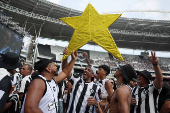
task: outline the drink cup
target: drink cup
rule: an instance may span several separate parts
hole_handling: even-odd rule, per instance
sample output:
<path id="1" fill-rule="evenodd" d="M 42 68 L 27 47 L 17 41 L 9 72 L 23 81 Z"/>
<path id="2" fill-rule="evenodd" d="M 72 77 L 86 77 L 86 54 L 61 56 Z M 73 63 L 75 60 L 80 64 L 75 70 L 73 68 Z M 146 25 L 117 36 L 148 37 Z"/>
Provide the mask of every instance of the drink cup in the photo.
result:
<path id="1" fill-rule="evenodd" d="M 88 106 L 91 106 L 93 104 L 88 104 Z M 93 98 L 93 96 L 91 96 L 88 98 Z"/>
<path id="2" fill-rule="evenodd" d="M 68 94 L 68 90 L 65 90 L 64 93 L 67 94 Z"/>
<path id="3" fill-rule="evenodd" d="M 107 103 L 107 98 L 108 94 L 104 93 L 102 93 L 101 96 L 101 103 L 99 104 L 104 105 L 108 104 Z"/>

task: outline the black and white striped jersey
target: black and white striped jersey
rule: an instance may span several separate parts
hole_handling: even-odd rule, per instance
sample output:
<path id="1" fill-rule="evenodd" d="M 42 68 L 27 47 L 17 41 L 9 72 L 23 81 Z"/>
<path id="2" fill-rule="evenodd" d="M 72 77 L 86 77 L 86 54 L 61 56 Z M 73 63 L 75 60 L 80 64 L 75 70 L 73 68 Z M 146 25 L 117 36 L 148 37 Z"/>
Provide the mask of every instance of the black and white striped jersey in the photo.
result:
<path id="1" fill-rule="evenodd" d="M 32 80 L 31 75 L 29 75 L 25 76 L 21 81 L 21 85 L 20 88 L 19 93 L 25 93 L 31 81 Z"/>
<path id="2" fill-rule="evenodd" d="M 161 91 L 161 89 L 157 89 L 154 85 L 155 84 L 150 84 L 144 87 L 137 87 L 133 88 L 132 95 L 132 96 L 136 97 L 138 101 L 136 106 L 135 106 L 130 110 L 134 113 L 158 113 L 158 101 L 159 95 Z"/>
<path id="3" fill-rule="evenodd" d="M 14 89 L 10 95 L 11 97 L 13 94 L 13 93 L 20 89 L 21 86 L 22 76 L 20 73 L 15 73 L 12 77 L 12 86 L 16 86 L 15 87 Z"/>
<path id="4" fill-rule="evenodd" d="M 20 83 L 22 79 L 22 75 L 19 73 L 15 73 L 12 77 L 12 85 L 16 85 Z"/>
<path id="5" fill-rule="evenodd" d="M 72 91 L 70 95 L 69 106 L 68 105 L 67 113 L 91 113 L 95 112 L 95 106 L 92 105 L 90 106 L 87 105 L 87 100 L 90 96 L 94 97 L 97 101 L 100 101 L 99 97 L 101 92 L 101 91 L 100 87 L 95 84 L 94 82 L 90 82 L 88 83 L 83 80 L 83 79 L 78 76 L 74 75 L 72 75 L 70 79 L 73 81 Z"/>

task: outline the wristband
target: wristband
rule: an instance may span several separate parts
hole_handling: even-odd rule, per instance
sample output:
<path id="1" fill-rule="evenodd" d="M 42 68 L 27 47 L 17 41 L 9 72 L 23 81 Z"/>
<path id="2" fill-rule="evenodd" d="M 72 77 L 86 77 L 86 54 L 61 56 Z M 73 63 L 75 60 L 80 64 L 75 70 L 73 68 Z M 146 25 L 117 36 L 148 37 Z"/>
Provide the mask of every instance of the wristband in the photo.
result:
<path id="1" fill-rule="evenodd" d="M 153 64 L 153 66 L 157 66 L 159 64 L 157 63 L 158 64 Z"/>

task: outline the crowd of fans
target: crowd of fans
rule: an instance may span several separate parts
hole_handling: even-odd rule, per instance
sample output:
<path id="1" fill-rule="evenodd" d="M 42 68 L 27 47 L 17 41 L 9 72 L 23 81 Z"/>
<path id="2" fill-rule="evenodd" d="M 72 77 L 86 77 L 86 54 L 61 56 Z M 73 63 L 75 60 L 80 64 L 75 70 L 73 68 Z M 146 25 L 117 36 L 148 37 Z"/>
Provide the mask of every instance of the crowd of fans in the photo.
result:
<path id="1" fill-rule="evenodd" d="M 141 56 L 134 56 L 122 55 L 124 59 L 124 62 L 123 62 L 118 59 L 117 59 L 114 57 L 108 58 L 110 57 L 105 57 L 102 59 L 98 57 L 94 58 L 91 59 L 92 64 L 95 65 L 101 65 L 103 64 L 108 65 L 112 68 L 116 68 L 119 65 L 131 64 L 135 69 L 136 70 L 144 70 L 153 71 L 153 69 L 152 65 L 148 59 L 148 58 Z M 159 63 L 159 64 L 162 71 L 170 71 L 170 66 L 168 66 L 168 62 L 164 63 L 166 62 L 161 62 L 161 59 Z"/>
<path id="2" fill-rule="evenodd" d="M 156 57 L 154 52 L 151 52 L 152 55 L 147 57 L 148 58 L 134 57 L 133 59 L 123 56 L 125 61 L 122 62 L 114 58 L 110 58 L 106 57 L 104 61 L 100 60 L 94 61 L 99 65 L 98 69 L 94 68 L 90 62 L 88 58 L 88 54 L 84 51 L 83 54 L 88 66 L 86 67 L 81 75 L 74 73 L 73 68 L 78 57 L 77 52 L 72 52 L 72 59 L 69 61 L 66 59 L 63 60 L 59 72 L 55 62 L 56 58 L 48 59 L 43 58 L 36 62 L 35 61 L 34 67 L 28 64 L 21 65 L 18 61 L 19 57 L 18 55 L 12 52 L 6 52 L 0 59 L 0 112 L 5 113 L 35 113 L 39 112 L 50 113 L 72 113 L 77 112 L 90 113 L 94 112 L 101 113 L 115 112 L 116 113 L 147 113 L 149 112 L 154 113 L 158 113 L 159 110 L 162 113 L 166 113 L 170 112 L 169 108 L 170 100 L 170 86 L 165 82 L 163 86 L 163 77 L 162 72 L 160 66 L 161 63 L 157 57 Z M 116 67 L 116 71 L 114 76 L 117 80 L 116 82 L 112 79 L 107 79 L 106 77 L 110 72 L 110 67 Z M 155 80 L 151 79 L 151 74 L 148 70 L 153 68 L 155 75 Z M 68 49 L 64 48 L 63 54 L 68 54 Z M 134 71 L 136 67 L 138 71 Z M 19 67 L 21 67 L 19 71 Z M 159 102 L 157 101 L 159 98 Z"/>

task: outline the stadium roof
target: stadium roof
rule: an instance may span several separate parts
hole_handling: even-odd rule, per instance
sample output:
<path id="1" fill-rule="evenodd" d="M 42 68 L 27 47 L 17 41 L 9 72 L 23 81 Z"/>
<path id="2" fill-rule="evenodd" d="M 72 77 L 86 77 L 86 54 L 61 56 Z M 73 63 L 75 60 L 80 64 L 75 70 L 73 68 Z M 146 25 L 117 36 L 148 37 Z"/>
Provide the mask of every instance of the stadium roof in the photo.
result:
<path id="1" fill-rule="evenodd" d="M 8 15 L 6 16 L 12 17 L 12 21 L 19 23 L 19 27 L 24 27 L 26 31 L 30 32 L 30 34 L 34 36 L 38 36 L 46 38 L 56 39 L 57 40 L 70 41 L 73 31 L 75 30 L 58 19 L 64 17 L 79 16 L 83 13 L 80 11 L 76 10 L 65 7 L 49 2 L 45 0 L 0 0 L 0 8 Z M 110 32 L 112 35 L 116 43 L 119 48 L 141 49 L 143 50 L 166 51 L 170 51 L 170 21 L 160 20 L 134 19 L 136 18 L 126 18 L 120 17 L 118 20 L 109 27 Z M 88 43 L 91 44 L 95 44 L 92 42 Z"/>

